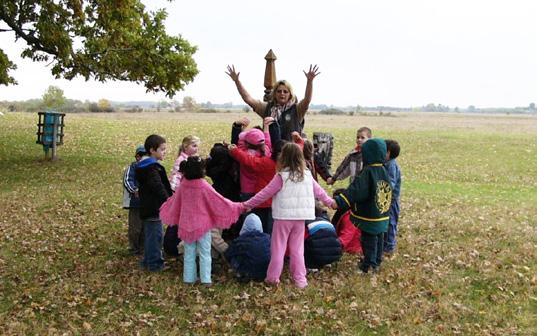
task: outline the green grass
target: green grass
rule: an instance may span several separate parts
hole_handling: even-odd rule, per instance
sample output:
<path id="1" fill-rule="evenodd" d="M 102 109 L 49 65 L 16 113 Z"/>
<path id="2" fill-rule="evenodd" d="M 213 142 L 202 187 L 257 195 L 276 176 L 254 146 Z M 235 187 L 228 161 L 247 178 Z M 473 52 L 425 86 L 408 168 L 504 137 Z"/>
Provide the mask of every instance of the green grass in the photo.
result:
<path id="1" fill-rule="evenodd" d="M 537 124 L 533 117 L 420 115 L 397 115 L 393 118 L 361 117 L 308 116 L 306 131 L 331 131 L 335 137 L 334 169 L 353 146 L 357 127 L 371 126 L 375 135 L 398 140 L 403 148 L 399 160 L 403 173 L 402 211 L 397 258 L 384 262 L 382 273 L 375 278 L 362 278 L 355 273 L 357 258 L 348 254 L 334 267 L 308 277 L 310 285 L 302 292 L 290 285 L 288 271 L 282 275 L 283 285 L 276 289 L 254 283 L 246 285 L 236 284 L 227 271 L 213 277 L 217 284 L 211 288 L 190 287 L 182 284 L 180 263 L 170 259 L 171 269 L 161 274 L 148 274 L 137 269 L 137 259 L 126 254 L 126 212 L 120 207 L 122 170 L 133 158 L 133 150 L 148 134 L 157 133 L 167 137 L 170 150 L 164 164 L 170 170 L 182 137 L 194 133 L 202 138 L 202 153 L 207 154 L 212 144 L 229 138 L 229 127 L 236 114 L 193 115 L 189 114 L 66 115 L 65 144 L 58 149 L 60 160 L 56 162 L 43 161 L 42 148 L 35 143 L 36 114 L 7 114 L 0 118 L 0 325 L 1 334 L 156 334 L 336 334 L 423 334 L 533 335 L 537 333 L 537 233 Z M 347 183 L 339 182 L 330 191 Z"/>

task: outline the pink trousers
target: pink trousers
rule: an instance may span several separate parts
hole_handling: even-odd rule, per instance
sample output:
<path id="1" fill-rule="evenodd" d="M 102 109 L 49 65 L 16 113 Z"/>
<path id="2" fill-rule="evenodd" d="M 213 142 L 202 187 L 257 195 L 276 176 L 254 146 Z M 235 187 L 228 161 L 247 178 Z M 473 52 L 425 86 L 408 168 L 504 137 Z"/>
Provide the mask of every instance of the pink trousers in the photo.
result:
<path id="1" fill-rule="evenodd" d="M 304 240 L 305 220 L 274 220 L 271 241 L 271 257 L 267 272 L 266 282 L 277 284 L 281 281 L 279 279 L 283 269 L 284 259 L 286 249 L 288 248 L 290 259 L 290 272 L 296 287 L 303 288 L 307 286 L 305 262 L 304 259 Z"/>

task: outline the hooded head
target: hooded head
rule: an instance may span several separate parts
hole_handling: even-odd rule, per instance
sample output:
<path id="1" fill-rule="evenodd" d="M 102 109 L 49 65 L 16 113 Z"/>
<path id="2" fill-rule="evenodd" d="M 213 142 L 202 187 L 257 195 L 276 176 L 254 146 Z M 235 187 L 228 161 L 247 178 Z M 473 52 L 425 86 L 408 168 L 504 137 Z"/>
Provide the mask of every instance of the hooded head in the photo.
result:
<path id="1" fill-rule="evenodd" d="M 383 164 L 385 161 L 387 148 L 384 139 L 380 138 L 373 138 L 366 141 L 362 146 L 362 154 L 363 162 L 364 166 L 365 166 L 377 163 Z"/>
<path id="2" fill-rule="evenodd" d="M 245 233 L 254 232 L 263 232 L 262 225 L 262 223 L 260 219 L 256 214 L 252 213 L 245 217 L 244 222 L 239 234 L 241 235 Z"/>
<path id="3" fill-rule="evenodd" d="M 251 145 L 259 145 L 263 143 L 264 143 L 265 139 L 264 134 L 261 130 L 254 128 L 250 130 L 245 133 L 244 137 L 244 141 Z"/>

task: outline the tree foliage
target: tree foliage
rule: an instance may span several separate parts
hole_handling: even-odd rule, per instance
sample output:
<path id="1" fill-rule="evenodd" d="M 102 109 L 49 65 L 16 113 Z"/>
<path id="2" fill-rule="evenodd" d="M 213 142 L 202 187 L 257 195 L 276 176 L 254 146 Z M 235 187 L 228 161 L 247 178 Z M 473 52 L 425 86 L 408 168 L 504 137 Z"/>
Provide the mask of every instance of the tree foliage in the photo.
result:
<path id="1" fill-rule="evenodd" d="M 64 93 L 62 89 L 56 86 L 49 86 L 45 92 L 42 97 L 43 104 L 46 108 L 50 108 L 59 109 L 65 104 L 66 100 Z"/>
<path id="2" fill-rule="evenodd" d="M 100 99 L 97 104 L 100 111 L 103 112 L 113 112 L 113 108 L 109 100 L 102 98 L 104 99 Z"/>
<path id="3" fill-rule="evenodd" d="M 199 106 L 193 97 L 187 96 L 186 95 L 183 99 L 183 108 L 189 111 L 195 111 L 199 109 Z"/>
<path id="4" fill-rule="evenodd" d="M 80 75 L 87 80 L 93 78 L 99 81 L 118 80 L 143 83 L 148 91 L 157 92 L 165 92 L 167 96 L 172 97 L 187 84 L 191 82 L 198 72 L 193 56 L 197 48 L 180 36 L 170 36 L 166 34 L 164 24 L 167 14 L 164 9 L 153 12 L 147 12 L 144 5 L 138 0 L 42 0 L 18 1 L 8 0 L 0 2 L 0 18 L 9 28 L 0 32 L 14 32 L 17 39 L 25 40 L 27 46 L 20 56 L 41 62 L 51 62 L 53 75 L 70 79 Z M 14 84 L 16 80 L 7 73 L 16 67 L 0 49 L 0 84 Z"/>

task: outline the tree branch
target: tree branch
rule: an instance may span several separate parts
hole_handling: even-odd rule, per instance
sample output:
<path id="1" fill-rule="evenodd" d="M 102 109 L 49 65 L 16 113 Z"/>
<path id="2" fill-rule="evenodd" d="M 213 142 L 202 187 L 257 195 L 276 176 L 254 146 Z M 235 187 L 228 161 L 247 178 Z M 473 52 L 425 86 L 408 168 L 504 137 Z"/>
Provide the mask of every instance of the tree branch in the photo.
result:
<path id="1" fill-rule="evenodd" d="M 57 50 L 52 48 L 47 47 L 41 44 L 41 41 L 37 38 L 33 36 L 32 32 L 36 32 L 31 30 L 25 29 L 19 26 L 14 22 L 13 18 L 9 17 L 2 6 L 0 6 L 0 19 L 4 21 L 16 34 L 27 42 L 31 46 L 39 50 L 47 53 L 53 55 L 58 56 Z M 25 30 L 30 31 L 30 34 L 25 33 Z"/>

